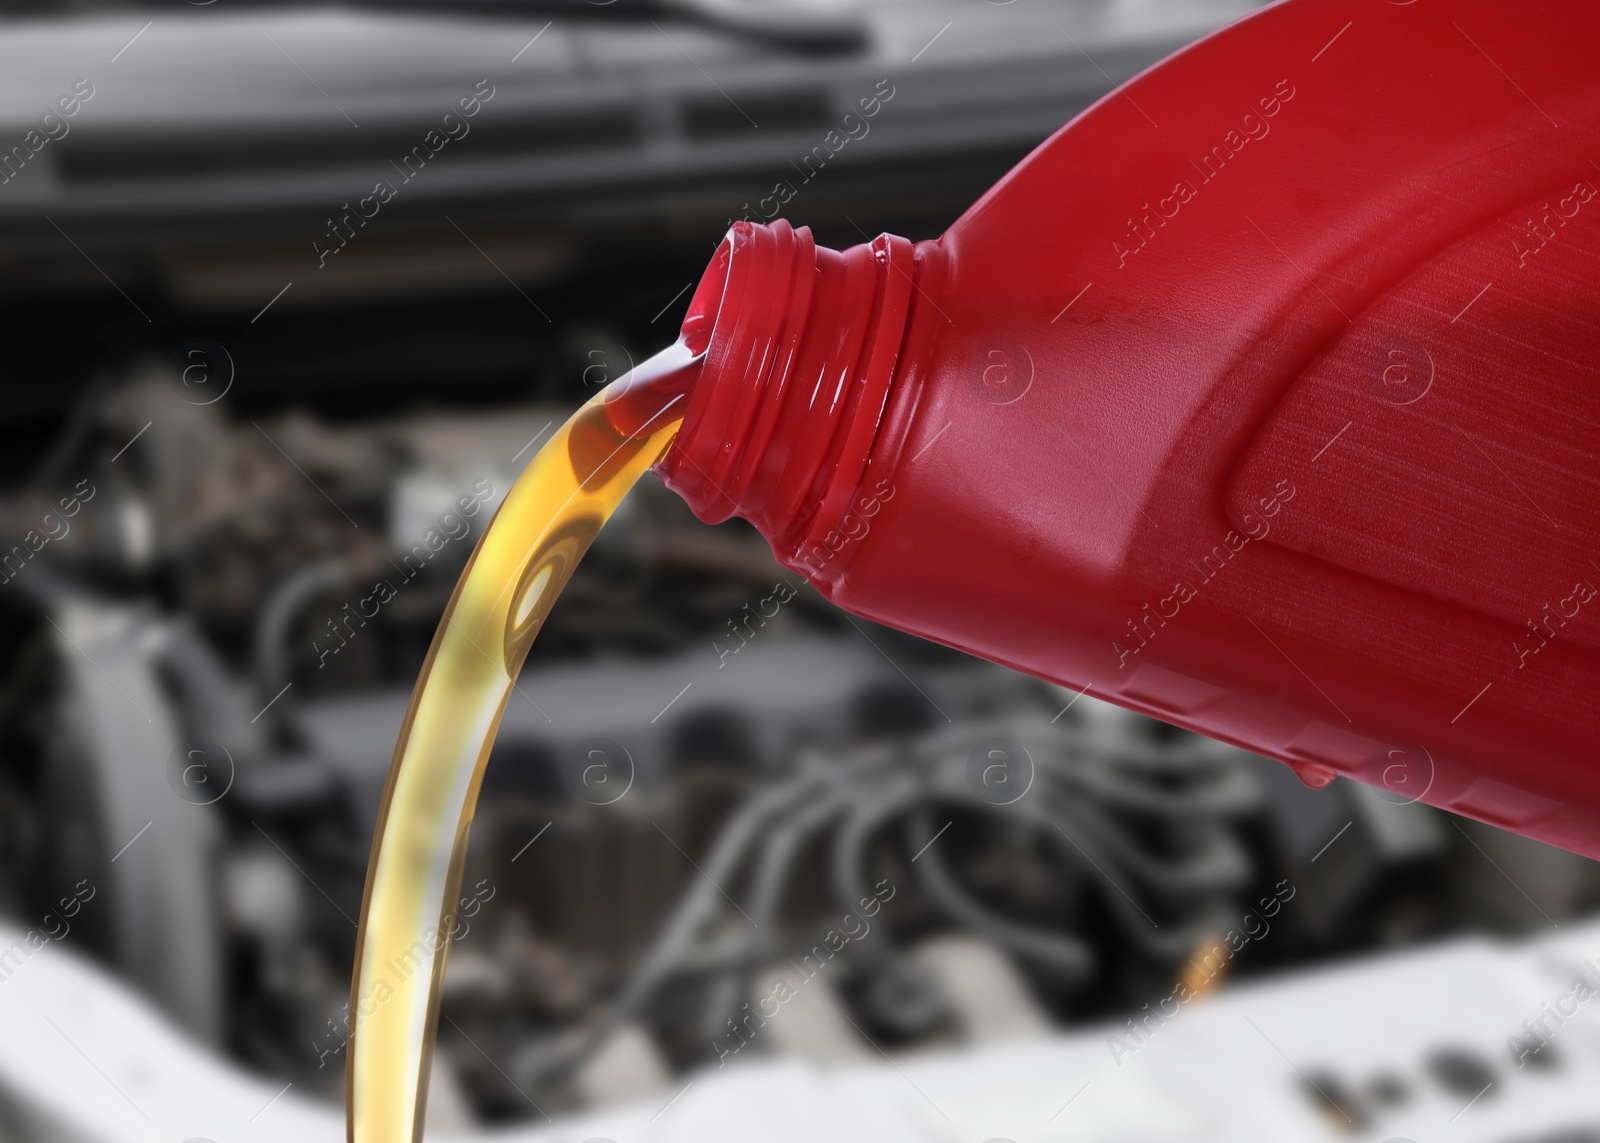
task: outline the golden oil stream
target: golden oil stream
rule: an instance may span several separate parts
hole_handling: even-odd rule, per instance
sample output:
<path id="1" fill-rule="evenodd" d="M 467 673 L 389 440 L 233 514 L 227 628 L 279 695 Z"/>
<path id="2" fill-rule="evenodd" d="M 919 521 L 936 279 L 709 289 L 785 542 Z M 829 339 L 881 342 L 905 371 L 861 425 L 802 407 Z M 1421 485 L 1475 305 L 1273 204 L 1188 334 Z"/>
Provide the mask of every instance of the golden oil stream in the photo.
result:
<path id="1" fill-rule="evenodd" d="M 678 430 L 699 360 L 682 340 L 589 401 L 544 445 L 518 478 L 476 548 L 441 618 L 402 725 L 380 808 L 366 884 L 352 985 L 347 1090 L 349 1143 L 413 1143 L 420 1140 L 443 981 L 469 831 L 490 750 L 518 672 L 537 633 L 579 559 L 631 487 L 663 455 Z"/>

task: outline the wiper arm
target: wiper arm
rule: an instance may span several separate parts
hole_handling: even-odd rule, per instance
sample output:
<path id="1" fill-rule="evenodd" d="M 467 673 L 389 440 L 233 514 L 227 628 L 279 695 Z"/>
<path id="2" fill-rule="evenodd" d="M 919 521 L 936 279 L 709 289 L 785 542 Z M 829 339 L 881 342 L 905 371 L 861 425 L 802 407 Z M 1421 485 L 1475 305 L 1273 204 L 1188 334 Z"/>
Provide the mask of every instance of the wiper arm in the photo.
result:
<path id="1" fill-rule="evenodd" d="M 779 7 L 760 8 L 734 0 L 612 0 L 603 4 L 584 0 L 357 0 L 363 6 L 392 11 L 400 7 L 480 14 L 559 14 L 596 20 L 621 16 L 636 19 L 667 19 L 694 24 L 777 49 L 804 54 L 852 54 L 863 50 L 871 43 L 868 25 L 854 14 L 806 11 Z"/>

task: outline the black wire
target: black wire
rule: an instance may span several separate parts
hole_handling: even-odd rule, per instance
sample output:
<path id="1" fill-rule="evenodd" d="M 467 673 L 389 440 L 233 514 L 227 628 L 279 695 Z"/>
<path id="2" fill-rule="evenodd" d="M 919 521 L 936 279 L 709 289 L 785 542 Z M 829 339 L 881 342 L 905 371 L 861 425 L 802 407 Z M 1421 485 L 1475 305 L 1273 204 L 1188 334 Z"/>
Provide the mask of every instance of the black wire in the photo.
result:
<path id="1" fill-rule="evenodd" d="M 951 876 L 936 846 L 932 819 L 926 806 L 920 806 L 909 815 L 907 822 L 907 842 L 919 854 L 914 864 L 921 885 L 931 899 L 956 920 L 1019 956 L 1041 964 L 1072 983 L 1080 982 L 1093 974 L 1094 956 L 1086 942 L 1066 934 L 1024 925 L 998 915 L 977 902 Z"/>

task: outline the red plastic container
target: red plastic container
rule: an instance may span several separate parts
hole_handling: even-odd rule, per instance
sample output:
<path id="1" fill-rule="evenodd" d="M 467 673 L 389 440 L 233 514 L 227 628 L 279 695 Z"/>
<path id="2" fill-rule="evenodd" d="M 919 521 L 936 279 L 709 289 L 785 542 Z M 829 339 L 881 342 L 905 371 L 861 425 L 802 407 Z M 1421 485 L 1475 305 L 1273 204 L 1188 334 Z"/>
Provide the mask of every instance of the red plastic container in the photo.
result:
<path id="1" fill-rule="evenodd" d="M 705 520 L 749 517 L 783 560 L 846 609 L 1286 761 L 1314 784 L 1341 773 L 1600 858 L 1600 5 L 1590 0 L 1288 0 L 1203 40 L 1105 98 L 1038 149 L 935 242 L 886 237 L 841 253 L 816 247 L 804 228 L 735 225 L 698 290 L 689 322 L 713 332 L 683 431 L 659 471 Z"/>

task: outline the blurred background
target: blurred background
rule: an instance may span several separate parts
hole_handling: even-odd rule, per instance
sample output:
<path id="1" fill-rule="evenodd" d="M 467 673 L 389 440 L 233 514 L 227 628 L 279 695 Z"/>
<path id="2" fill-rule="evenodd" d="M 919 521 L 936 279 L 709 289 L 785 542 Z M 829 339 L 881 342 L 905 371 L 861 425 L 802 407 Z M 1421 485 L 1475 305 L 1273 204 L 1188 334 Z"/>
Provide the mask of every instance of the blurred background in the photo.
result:
<path id="1" fill-rule="evenodd" d="M 838 248 L 888 232 L 932 239 L 1015 162 L 1114 84 L 1255 6 L 1248 0 L 878 0 L 864 6 L 787 0 L 382 0 L 249 6 L 229 0 L 34 0 L 0 15 L 0 376 L 0 1139 L 341 1139 L 350 967 L 374 816 L 403 711 L 442 607 L 489 513 L 448 515 L 463 495 L 493 508 L 549 430 L 601 386 L 673 339 L 690 290 L 731 220 L 785 217 Z M 990 1140 L 1600 1140 L 1600 1107 L 1584 1092 L 1600 1058 L 1596 868 L 1590 862 L 1342 780 L 1312 792 L 1285 767 L 837 613 L 736 522 L 710 529 L 649 478 L 604 532 L 553 613 L 510 701 L 474 827 L 432 1081 L 429 1137 Z"/>

